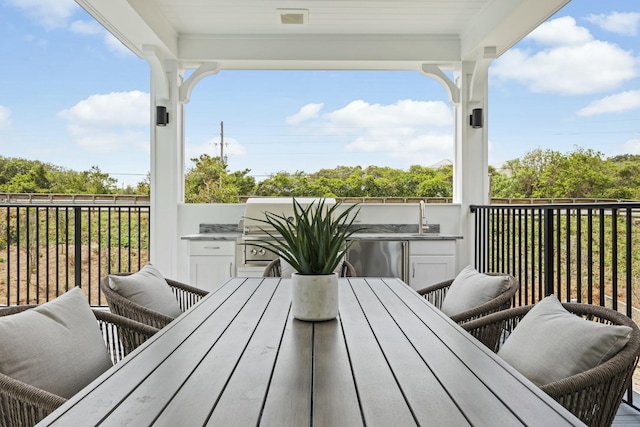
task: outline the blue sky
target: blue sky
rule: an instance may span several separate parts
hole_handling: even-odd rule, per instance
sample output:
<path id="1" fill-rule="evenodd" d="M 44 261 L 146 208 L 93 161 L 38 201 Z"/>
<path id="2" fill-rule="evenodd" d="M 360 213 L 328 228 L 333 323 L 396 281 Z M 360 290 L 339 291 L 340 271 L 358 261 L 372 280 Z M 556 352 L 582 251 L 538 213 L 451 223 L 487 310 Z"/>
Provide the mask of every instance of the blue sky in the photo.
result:
<path id="1" fill-rule="evenodd" d="M 200 81 L 186 106 L 186 158 L 220 154 L 220 122 L 224 122 L 225 151 L 231 171 L 248 169 L 259 179 L 279 171 L 312 171 L 344 165 L 375 165 L 406 169 L 413 164 L 430 165 L 453 157 L 453 110 L 440 83 L 416 72 L 272 71 L 224 71 Z M 147 62 L 129 52 L 71 0 L 0 0 L 0 156 L 35 159 L 80 171 L 96 166 L 124 183 L 134 184 L 143 179 L 149 169 L 149 68 Z M 623 153 L 640 154 L 640 3 L 636 0 L 574 0 L 542 26 L 491 65 L 489 89 L 489 163 L 496 165 L 537 148 L 568 152 L 578 146 L 602 152 L 606 157 Z"/>

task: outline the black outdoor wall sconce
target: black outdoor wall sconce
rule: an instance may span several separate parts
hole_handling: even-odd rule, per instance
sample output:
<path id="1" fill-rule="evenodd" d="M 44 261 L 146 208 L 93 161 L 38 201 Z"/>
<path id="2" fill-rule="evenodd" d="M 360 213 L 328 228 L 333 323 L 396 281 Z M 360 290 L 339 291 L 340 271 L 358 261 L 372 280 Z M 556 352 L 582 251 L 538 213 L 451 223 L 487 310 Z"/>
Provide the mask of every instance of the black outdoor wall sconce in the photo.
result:
<path id="1" fill-rule="evenodd" d="M 483 111 L 481 108 L 477 108 L 472 110 L 472 114 L 470 116 L 470 126 L 473 128 L 482 128 L 483 126 Z"/>
<path id="2" fill-rule="evenodd" d="M 169 122 L 169 114 L 164 106 L 157 106 L 156 109 L 156 125 L 159 126 L 166 126 Z"/>

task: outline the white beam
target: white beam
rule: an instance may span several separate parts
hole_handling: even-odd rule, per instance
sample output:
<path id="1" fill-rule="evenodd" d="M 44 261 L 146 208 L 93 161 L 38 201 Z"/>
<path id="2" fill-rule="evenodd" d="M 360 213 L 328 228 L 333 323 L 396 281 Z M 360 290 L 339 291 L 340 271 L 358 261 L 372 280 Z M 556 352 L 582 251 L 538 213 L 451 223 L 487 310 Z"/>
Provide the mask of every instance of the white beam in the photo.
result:
<path id="1" fill-rule="evenodd" d="M 474 61 L 480 54 L 484 46 L 496 46 L 496 58 L 501 55 L 569 2 L 571 0 L 492 0 L 474 19 L 472 25 L 469 25 L 467 30 L 461 34 L 461 59 Z"/>
<path id="2" fill-rule="evenodd" d="M 153 45 L 158 47 L 166 57 L 176 58 L 178 33 L 176 33 L 157 7 L 155 3 L 145 0 L 111 0 L 98 2 L 94 0 L 75 0 L 78 4 L 90 14 L 115 37 L 134 53 L 143 58 L 143 45 Z"/>
<path id="3" fill-rule="evenodd" d="M 460 42 L 457 36 L 348 35 L 282 36 L 269 35 L 196 37 L 183 35 L 179 40 L 179 53 L 183 66 L 190 69 L 189 63 L 199 64 L 207 60 L 214 60 L 219 63 L 220 69 L 309 69 L 402 69 L 419 70 L 423 63 L 445 64 L 445 66 L 460 63 Z"/>

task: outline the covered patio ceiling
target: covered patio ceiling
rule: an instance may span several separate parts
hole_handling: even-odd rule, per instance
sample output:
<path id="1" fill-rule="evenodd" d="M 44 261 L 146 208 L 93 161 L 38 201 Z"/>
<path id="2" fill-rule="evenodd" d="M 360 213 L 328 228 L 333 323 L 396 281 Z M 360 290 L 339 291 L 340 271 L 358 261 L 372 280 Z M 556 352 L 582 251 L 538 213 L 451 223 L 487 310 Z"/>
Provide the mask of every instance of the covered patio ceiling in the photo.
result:
<path id="1" fill-rule="evenodd" d="M 194 69 L 203 64 L 214 62 L 217 69 L 334 69 L 420 70 L 424 64 L 433 64 L 442 69 L 459 69 L 460 61 L 475 61 L 488 55 L 495 59 L 566 4 L 570 0 L 108 0 L 75 0 L 125 45 L 140 57 L 147 57 L 149 48 L 153 46 L 154 54 L 162 59 L 176 59 L 183 69 Z"/>

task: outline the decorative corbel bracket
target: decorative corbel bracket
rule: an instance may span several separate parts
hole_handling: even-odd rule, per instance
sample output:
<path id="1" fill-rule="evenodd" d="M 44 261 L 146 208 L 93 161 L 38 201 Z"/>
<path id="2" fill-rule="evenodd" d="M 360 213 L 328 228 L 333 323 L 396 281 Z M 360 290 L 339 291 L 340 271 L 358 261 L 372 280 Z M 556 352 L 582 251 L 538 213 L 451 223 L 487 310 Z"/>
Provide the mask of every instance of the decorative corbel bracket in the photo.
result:
<path id="1" fill-rule="evenodd" d="M 142 51 L 144 56 L 150 66 L 151 72 L 152 86 L 154 89 L 156 99 L 169 100 L 169 81 L 162 61 L 160 57 L 160 53 L 156 46 L 150 45 L 142 45 Z"/>
<path id="2" fill-rule="evenodd" d="M 488 80 L 488 69 L 491 63 L 496 57 L 496 47 L 491 46 L 489 47 L 484 47 L 482 53 L 476 61 L 471 78 L 469 88 L 469 102 L 482 102 L 484 98 L 484 90 Z"/>
<path id="3" fill-rule="evenodd" d="M 183 104 L 188 103 L 190 99 L 190 95 L 193 89 L 198 82 L 203 78 L 207 76 L 217 74 L 220 70 L 219 66 L 217 62 L 209 62 L 201 64 L 180 86 L 179 91 L 179 102 Z"/>
<path id="4" fill-rule="evenodd" d="M 449 102 L 453 105 L 459 104 L 460 100 L 460 90 L 452 80 L 437 66 L 433 64 L 423 64 L 421 72 L 424 75 L 432 77 L 443 85 L 447 91 L 449 96 Z"/>

